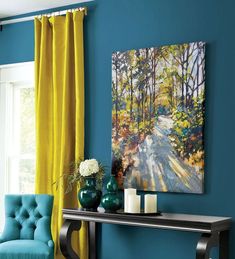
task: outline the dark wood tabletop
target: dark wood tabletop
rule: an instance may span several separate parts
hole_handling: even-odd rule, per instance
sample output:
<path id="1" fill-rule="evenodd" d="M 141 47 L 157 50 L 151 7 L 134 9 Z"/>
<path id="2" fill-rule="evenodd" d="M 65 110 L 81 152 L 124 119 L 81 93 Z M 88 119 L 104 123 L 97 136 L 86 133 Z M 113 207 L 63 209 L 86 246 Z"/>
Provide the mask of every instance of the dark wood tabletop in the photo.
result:
<path id="1" fill-rule="evenodd" d="M 231 224 L 232 219 L 228 217 L 207 216 L 199 215 L 184 214 L 168 213 L 161 213 L 161 215 L 152 216 L 134 215 L 122 213 L 106 213 L 102 210 L 95 212 L 89 211 L 85 211 L 81 209 L 63 209 L 63 215 L 64 219 L 90 221 L 104 223 L 116 224 L 123 225 L 127 225 L 157 228 L 174 230 L 178 230 L 194 232 L 206 233 L 210 233 L 216 231 L 221 231 L 229 229 Z"/>

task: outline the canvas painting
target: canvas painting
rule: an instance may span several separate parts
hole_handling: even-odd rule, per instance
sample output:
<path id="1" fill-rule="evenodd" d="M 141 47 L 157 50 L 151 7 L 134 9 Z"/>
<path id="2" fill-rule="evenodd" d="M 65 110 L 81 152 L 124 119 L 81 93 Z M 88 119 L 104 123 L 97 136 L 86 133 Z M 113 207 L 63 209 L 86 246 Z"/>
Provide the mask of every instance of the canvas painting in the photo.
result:
<path id="1" fill-rule="evenodd" d="M 116 177 L 120 188 L 137 188 L 138 190 L 166 192 L 203 193 L 204 171 L 204 150 L 203 139 L 204 117 L 205 85 L 205 42 L 194 42 L 185 44 L 146 48 L 113 53 L 112 58 L 112 172 Z"/>

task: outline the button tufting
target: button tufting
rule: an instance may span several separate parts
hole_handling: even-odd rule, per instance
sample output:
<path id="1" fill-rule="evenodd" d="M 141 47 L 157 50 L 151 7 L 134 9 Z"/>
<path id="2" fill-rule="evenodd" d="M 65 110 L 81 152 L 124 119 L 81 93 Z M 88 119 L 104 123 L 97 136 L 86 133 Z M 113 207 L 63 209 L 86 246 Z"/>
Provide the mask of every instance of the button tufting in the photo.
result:
<path id="1" fill-rule="evenodd" d="M 40 219 L 42 216 L 38 210 L 35 210 L 34 212 L 34 216 Z"/>

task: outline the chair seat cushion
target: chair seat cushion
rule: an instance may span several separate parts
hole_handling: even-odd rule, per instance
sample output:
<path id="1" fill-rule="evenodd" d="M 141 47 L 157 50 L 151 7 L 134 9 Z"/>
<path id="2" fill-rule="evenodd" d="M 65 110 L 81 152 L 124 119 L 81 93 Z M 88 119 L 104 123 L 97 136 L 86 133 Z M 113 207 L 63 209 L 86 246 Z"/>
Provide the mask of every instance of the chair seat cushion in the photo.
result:
<path id="1" fill-rule="evenodd" d="M 53 250 L 50 248 L 44 243 L 40 241 L 34 240 L 11 240 L 13 241 L 8 241 L 0 244 L 0 258 L 9 259 L 49 259 L 53 258 Z"/>

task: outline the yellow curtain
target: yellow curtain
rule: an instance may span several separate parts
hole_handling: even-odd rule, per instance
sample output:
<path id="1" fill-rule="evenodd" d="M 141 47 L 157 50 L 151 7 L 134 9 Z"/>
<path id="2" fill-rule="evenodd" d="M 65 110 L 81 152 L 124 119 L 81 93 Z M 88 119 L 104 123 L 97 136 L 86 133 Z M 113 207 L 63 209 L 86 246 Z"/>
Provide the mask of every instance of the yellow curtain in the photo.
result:
<path id="1" fill-rule="evenodd" d="M 52 183 L 59 179 L 60 176 L 69 169 L 70 163 L 84 157 L 84 75 L 83 30 L 83 23 L 84 13 L 81 11 L 76 11 L 72 13 L 68 12 L 65 16 L 44 17 L 35 20 L 35 65 L 36 111 L 36 193 L 45 193 L 54 195 L 54 206 L 52 220 L 52 232 L 55 243 L 55 259 L 63 258 L 59 249 L 59 233 L 62 223 L 62 208 L 67 207 L 72 207 L 76 208 L 78 205 L 76 190 L 65 196 L 66 183 L 60 183 L 57 189 Z M 79 237 L 73 240 L 77 245 L 81 259 L 87 259 L 87 231 L 85 225 L 79 233 Z"/>

